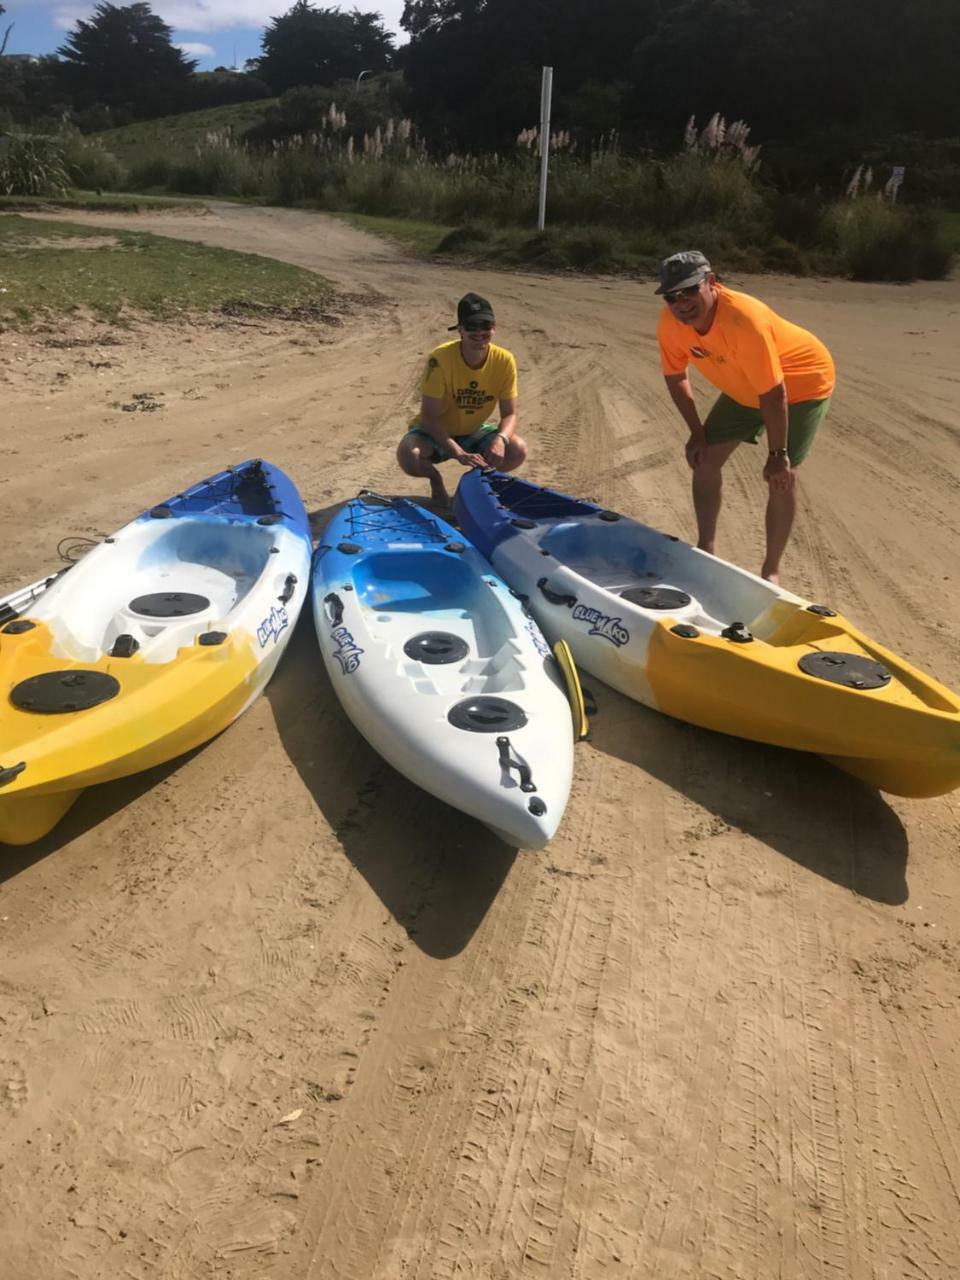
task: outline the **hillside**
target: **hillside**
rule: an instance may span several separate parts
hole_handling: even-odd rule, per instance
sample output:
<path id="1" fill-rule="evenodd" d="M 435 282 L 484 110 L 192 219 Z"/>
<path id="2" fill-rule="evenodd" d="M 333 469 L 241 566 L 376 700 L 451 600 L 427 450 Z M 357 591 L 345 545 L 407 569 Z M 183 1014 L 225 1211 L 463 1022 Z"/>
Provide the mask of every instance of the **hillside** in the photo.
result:
<path id="1" fill-rule="evenodd" d="M 123 162 L 129 163 L 137 159 L 148 149 L 161 149 L 181 152 L 186 151 L 210 133 L 228 131 L 236 135 L 263 119 L 268 107 L 276 105 L 276 99 L 262 99 L 255 101 L 233 104 L 144 121 L 90 135 Z"/>

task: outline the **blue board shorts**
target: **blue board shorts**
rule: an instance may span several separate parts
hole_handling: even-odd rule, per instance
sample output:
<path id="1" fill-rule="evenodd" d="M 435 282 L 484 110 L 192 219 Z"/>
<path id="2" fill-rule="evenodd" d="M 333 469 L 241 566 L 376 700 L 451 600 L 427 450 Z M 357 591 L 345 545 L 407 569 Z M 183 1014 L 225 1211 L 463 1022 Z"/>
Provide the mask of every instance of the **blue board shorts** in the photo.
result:
<path id="1" fill-rule="evenodd" d="M 482 453 L 489 438 L 499 430 L 499 425 L 491 422 L 486 422 L 470 434 L 452 437 L 464 451 L 472 453 Z M 434 463 L 441 463 L 450 459 L 451 455 L 438 448 L 432 437 L 421 427 L 414 424 L 407 433 L 415 435 L 433 446 L 432 456 L 425 460 Z"/>

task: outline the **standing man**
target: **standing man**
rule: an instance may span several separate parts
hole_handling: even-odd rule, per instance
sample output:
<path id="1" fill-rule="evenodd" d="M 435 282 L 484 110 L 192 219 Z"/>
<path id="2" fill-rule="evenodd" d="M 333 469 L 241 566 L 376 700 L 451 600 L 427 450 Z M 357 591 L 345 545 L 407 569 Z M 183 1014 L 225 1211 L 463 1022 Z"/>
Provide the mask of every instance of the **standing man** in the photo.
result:
<path id="1" fill-rule="evenodd" d="M 497 328 L 491 303 L 474 293 L 467 293 L 458 303 L 456 324 L 449 328 L 460 336 L 437 347 L 428 356 L 421 383 L 421 409 L 397 448 L 397 461 L 407 475 L 429 478 L 432 500 L 445 506 L 450 499 L 437 465 L 451 459 L 466 467 L 494 467 L 504 472 L 516 469 L 527 457 L 526 443 L 517 435 L 517 366 L 513 354 L 491 342 Z M 496 406 L 499 410 L 499 423 L 486 420 Z"/>
<path id="2" fill-rule="evenodd" d="M 722 494 L 722 467 L 741 442 L 757 443 L 765 429 L 769 448 L 762 475 L 769 487 L 766 515 L 766 552 L 760 574 L 770 582 L 779 583 L 780 562 L 792 529 L 796 510 L 796 469 L 805 459 L 826 413 L 835 383 L 835 368 L 828 349 L 812 333 L 782 318 L 760 300 L 720 285 L 705 256 L 695 249 L 672 255 L 661 262 L 658 290 L 666 303 L 657 330 L 662 368 L 671 398 L 690 430 L 685 456 L 693 472 L 693 500 L 698 526 L 698 547 L 713 554 Z M 703 423 L 698 413 L 687 372 L 691 361 L 721 393 Z"/>

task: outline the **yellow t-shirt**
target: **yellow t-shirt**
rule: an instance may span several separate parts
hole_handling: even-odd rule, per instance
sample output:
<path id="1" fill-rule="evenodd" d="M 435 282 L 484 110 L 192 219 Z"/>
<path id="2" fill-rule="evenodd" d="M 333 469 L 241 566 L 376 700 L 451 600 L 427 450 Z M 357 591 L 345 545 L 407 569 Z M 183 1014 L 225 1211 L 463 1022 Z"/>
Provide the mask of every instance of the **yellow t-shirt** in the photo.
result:
<path id="1" fill-rule="evenodd" d="M 441 424 L 447 436 L 469 435 L 483 425 L 502 399 L 515 399 L 518 393 L 516 360 L 510 352 L 494 344 L 490 345 L 486 360 L 481 368 L 473 369 L 464 362 L 460 352 L 460 342 L 458 338 L 444 343 L 433 350 L 427 359 L 421 383 L 421 394 L 441 400 Z M 419 415 L 410 425 L 419 425 Z"/>
<path id="2" fill-rule="evenodd" d="M 759 408 L 759 397 L 784 380 L 788 403 L 822 399 L 832 394 L 835 382 L 835 368 L 828 349 L 812 333 L 782 318 L 759 299 L 717 285 L 718 302 L 711 329 L 704 335 L 677 320 L 666 306 L 661 314 L 657 332 L 663 373 L 673 375 L 685 372 L 691 362 L 714 386 L 742 405 Z"/>

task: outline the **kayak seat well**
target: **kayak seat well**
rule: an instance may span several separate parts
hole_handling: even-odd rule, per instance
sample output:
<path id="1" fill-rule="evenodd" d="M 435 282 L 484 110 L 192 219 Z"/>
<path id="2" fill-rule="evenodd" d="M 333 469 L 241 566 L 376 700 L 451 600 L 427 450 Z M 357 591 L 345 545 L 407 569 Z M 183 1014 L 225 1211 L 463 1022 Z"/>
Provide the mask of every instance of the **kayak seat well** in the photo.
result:
<path id="1" fill-rule="evenodd" d="M 666 538 L 654 529 L 631 522 L 608 523 L 599 521 L 562 521 L 541 536 L 539 546 L 580 576 L 658 618 L 672 617 L 717 635 L 735 620 L 749 625 L 769 608 L 773 589 L 717 559 L 678 540 Z"/>
<path id="2" fill-rule="evenodd" d="M 618 590 L 620 586 L 645 583 L 658 573 L 649 550 L 638 540 L 636 526 L 563 520 L 540 537 L 540 548 L 549 551 L 554 558 L 582 576 L 610 590 Z"/>
<path id="3" fill-rule="evenodd" d="M 396 615 L 405 615 L 416 632 L 434 627 L 462 635 L 468 642 L 472 655 L 489 659 L 511 636 L 510 626 L 494 590 L 457 556 L 426 548 L 401 552 L 372 553 L 357 564 L 352 574 L 359 601 L 384 621 Z M 457 622 L 467 624 L 463 630 Z"/>
<path id="4" fill-rule="evenodd" d="M 223 621 L 249 593 L 271 562 L 270 549 L 275 539 L 268 528 L 219 520 L 183 520 L 165 529 L 161 538 L 149 537 L 156 525 L 143 525 L 134 538 L 117 545 L 113 571 L 108 581 L 101 574 L 92 580 L 81 562 L 58 586 L 55 612 L 50 620 L 60 654 L 75 660 L 94 660 L 99 653 L 110 652 L 118 636 L 129 635 L 138 641 L 141 657 L 151 661 L 172 661 L 180 647 L 192 643 L 196 635 Z"/>
<path id="5" fill-rule="evenodd" d="M 505 588 L 492 586 L 466 561 L 430 547 L 404 551 L 374 552 L 364 557 L 353 569 L 353 582 L 359 601 L 369 612 L 367 626 L 388 645 L 387 652 L 397 661 L 397 668 L 423 694 L 492 694 L 523 690 L 526 684 L 520 648 L 504 604 Z M 417 661 L 417 643 L 424 633 L 443 633 L 447 647 L 459 640 L 465 651 L 451 662 Z"/>

